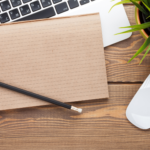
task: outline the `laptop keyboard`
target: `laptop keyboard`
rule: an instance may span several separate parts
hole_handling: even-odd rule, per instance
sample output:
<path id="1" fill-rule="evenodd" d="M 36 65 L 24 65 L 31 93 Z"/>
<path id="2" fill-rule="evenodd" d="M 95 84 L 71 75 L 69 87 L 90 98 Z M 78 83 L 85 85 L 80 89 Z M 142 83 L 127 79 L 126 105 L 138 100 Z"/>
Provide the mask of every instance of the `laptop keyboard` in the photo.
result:
<path id="1" fill-rule="evenodd" d="M 56 15 L 58 15 L 67 11 L 70 11 L 79 7 L 83 7 L 83 5 L 86 5 L 94 1 L 95 0 L 0 0 L 0 23 L 4 23 L 18 21 L 35 19 L 39 19 L 43 18 L 52 17 Z M 41 15 L 44 14 L 46 15 Z"/>

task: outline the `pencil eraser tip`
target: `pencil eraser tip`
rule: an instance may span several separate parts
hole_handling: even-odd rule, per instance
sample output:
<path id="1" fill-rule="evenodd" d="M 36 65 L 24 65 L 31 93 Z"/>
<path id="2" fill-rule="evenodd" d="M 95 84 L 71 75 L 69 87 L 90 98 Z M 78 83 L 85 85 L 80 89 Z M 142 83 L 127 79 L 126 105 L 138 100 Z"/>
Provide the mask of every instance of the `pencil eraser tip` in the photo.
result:
<path id="1" fill-rule="evenodd" d="M 80 113 L 82 112 L 82 109 L 80 108 L 76 108 L 78 107 L 71 106 L 71 109 Z"/>
<path id="2" fill-rule="evenodd" d="M 78 112 L 81 113 L 82 113 L 82 109 L 78 108 Z"/>

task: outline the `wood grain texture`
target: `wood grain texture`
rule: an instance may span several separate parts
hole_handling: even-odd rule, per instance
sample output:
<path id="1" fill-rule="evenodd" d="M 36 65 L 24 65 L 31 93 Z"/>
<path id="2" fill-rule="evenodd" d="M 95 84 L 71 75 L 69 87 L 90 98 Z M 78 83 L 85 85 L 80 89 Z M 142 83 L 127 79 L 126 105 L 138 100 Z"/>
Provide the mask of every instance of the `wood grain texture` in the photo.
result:
<path id="1" fill-rule="evenodd" d="M 79 115 L 59 107 L 53 106 L 38 107 L 25 109 L 21 109 L 8 111 L 4 111 L 0 112 L 0 150 L 27 150 L 25 149 L 34 150 L 97 150 L 106 150 L 110 149 L 115 150 L 131 149 L 142 150 L 147 150 L 150 146 L 149 138 L 150 134 L 150 131 L 143 131 L 135 127 L 129 123 L 125 116 L 125 111 L 129 102 L 141 84 L 135 84 L 131 85 L 125 84 L 115 85 L 111 84 L 109 87 L 110 95 L 110 99 L 106 100 L 96 100 L 88 102 L 82 102 L 74 103 L 74 105 L 83 108 L 83 114 Z"/>
<path id="2" fill-rule="evenodd" d="M 142 36 L 141 36 L 139 32 L 135 32 L 130 38 L 126 40 L 105 48 L 105 52 L 107 68 L 108 81 L 111 82 L 140 82 L 144 81 L 150 72 L 150 54 L 147 55 L 147 56 L 141 65 L 139 65 L 139 63 L 144 54 L 144 53 L 141 54 L 130 63 L 129 64 L 127 63 L 128 61 L 140 47 L 143 44 L 144 40 Z M 134 6 L 130 5 L 125 5 L 125 8 L 131 24 L 135 24 L 134 13 Z"/>

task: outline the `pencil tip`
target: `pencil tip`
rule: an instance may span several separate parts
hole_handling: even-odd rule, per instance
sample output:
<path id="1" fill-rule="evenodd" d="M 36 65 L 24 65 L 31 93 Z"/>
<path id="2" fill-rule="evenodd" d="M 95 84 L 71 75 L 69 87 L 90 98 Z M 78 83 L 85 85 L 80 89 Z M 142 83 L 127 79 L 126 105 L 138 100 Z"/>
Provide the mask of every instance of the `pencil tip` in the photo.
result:
<path id="1" fill-rule="evenodd" d="M 82 109 L 80 108 L 76 108 L 78 107 L 71 106 L 71 110 L 78 111 L 76 112 L 82 113 Z"/>

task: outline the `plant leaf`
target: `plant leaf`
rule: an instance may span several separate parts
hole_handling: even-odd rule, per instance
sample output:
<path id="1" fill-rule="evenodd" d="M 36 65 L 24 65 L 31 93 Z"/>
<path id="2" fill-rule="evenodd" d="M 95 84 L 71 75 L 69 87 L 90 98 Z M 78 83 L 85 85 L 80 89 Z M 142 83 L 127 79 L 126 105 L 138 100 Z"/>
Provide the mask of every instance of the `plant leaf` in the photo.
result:
<path id="1" fill-rule="evenodd" d="M 145 3 L 143 0 L 142 2 L 148 10 L 149 11 L 150 11 L 150 7 L 146 4 Z"/>
<path id="2" fill-rule="evenodd" d="M 139 10 L 147 16 L 148 16 L 148 12 L 139 4 L 133 0 L 130 0 Z"/>
<path id="3" fill-rule="evenodd" d="M 117 35 L 127 33 L 133 32 L 141 30 L 142 29 L 136 28 L 135 29 L 131 29 L 120 33 L 114 34 Z"/>
<path id="4" fill-rule="evenodd" d="M 140 60 L 140 65 L 150 50 L 150 45 L 147 50 L 146 51 L 146 52 L 143 57 L 141 61 Z"/>
<path id="5" fill-rule="evenodd" d="M 148 23 L 138 24 L 140 25 L 135 25 L 124 27 L 119 27 L 122 28 L 135 28 L 144 29 L 150 27 L 150 22 L 146 22 Z"/>
<path id="6" fill-rule="evenodd" d="M 112 8 L 116 6 L 121 4 L 130 3 L 131 1 L 132 0 L 122 0 L 122 1 L 115 4 L 110 8 L 109 13 L 112 9 Z M 133 0 L 134 2 L 138 2 L 143 0 Z M 111 0 L 111 2 L 115 1 L 116 0 Z"/>
<path id="7" fill-rule="evenodd" d="M 144 51 L 146 47 L 150 44 L 150 35 L 148 38 L 140 48 L 135 54 L 128 62 L 129 63 L 130 62 L 142 52 Z"/>
<path id="8" fill-rule="evenodd" d="M 142 2 L 144 2 L 149 8 L 150 6 L 150 1 L 148 0 L 142 0 Z"/>
<path id="9" fill-rule="evenodd" d="M 124 27 L 119 27 L 122 28 L 133 28 L 131 29 L 120 33 L 114 34 L 116 35 L 125 33 L 134 32 L 142 29 L 146 29 L 146 28 L 150 27 L 150 22 L 146 22 L 148 23 L 138 24 L 140 25 L 135 25 Z"/>
<path id="10" fill-rule="evenodd" d="M 122 1 L 117 3 L 112 6 L 109 11 L 109 13 L 112 9 L 114 7 L 121 4 L 130 3 L 132 1 L 128 0 L 124 0 Z M 140 0 L 135 0 L 138 1 Z M 111 0 L 113 1 L 115 0 Z"/>
<path id="11" fill-rule="evenodd" d="M 146 19 L 150 18 L 150 17 L 149 15 Z"/>

